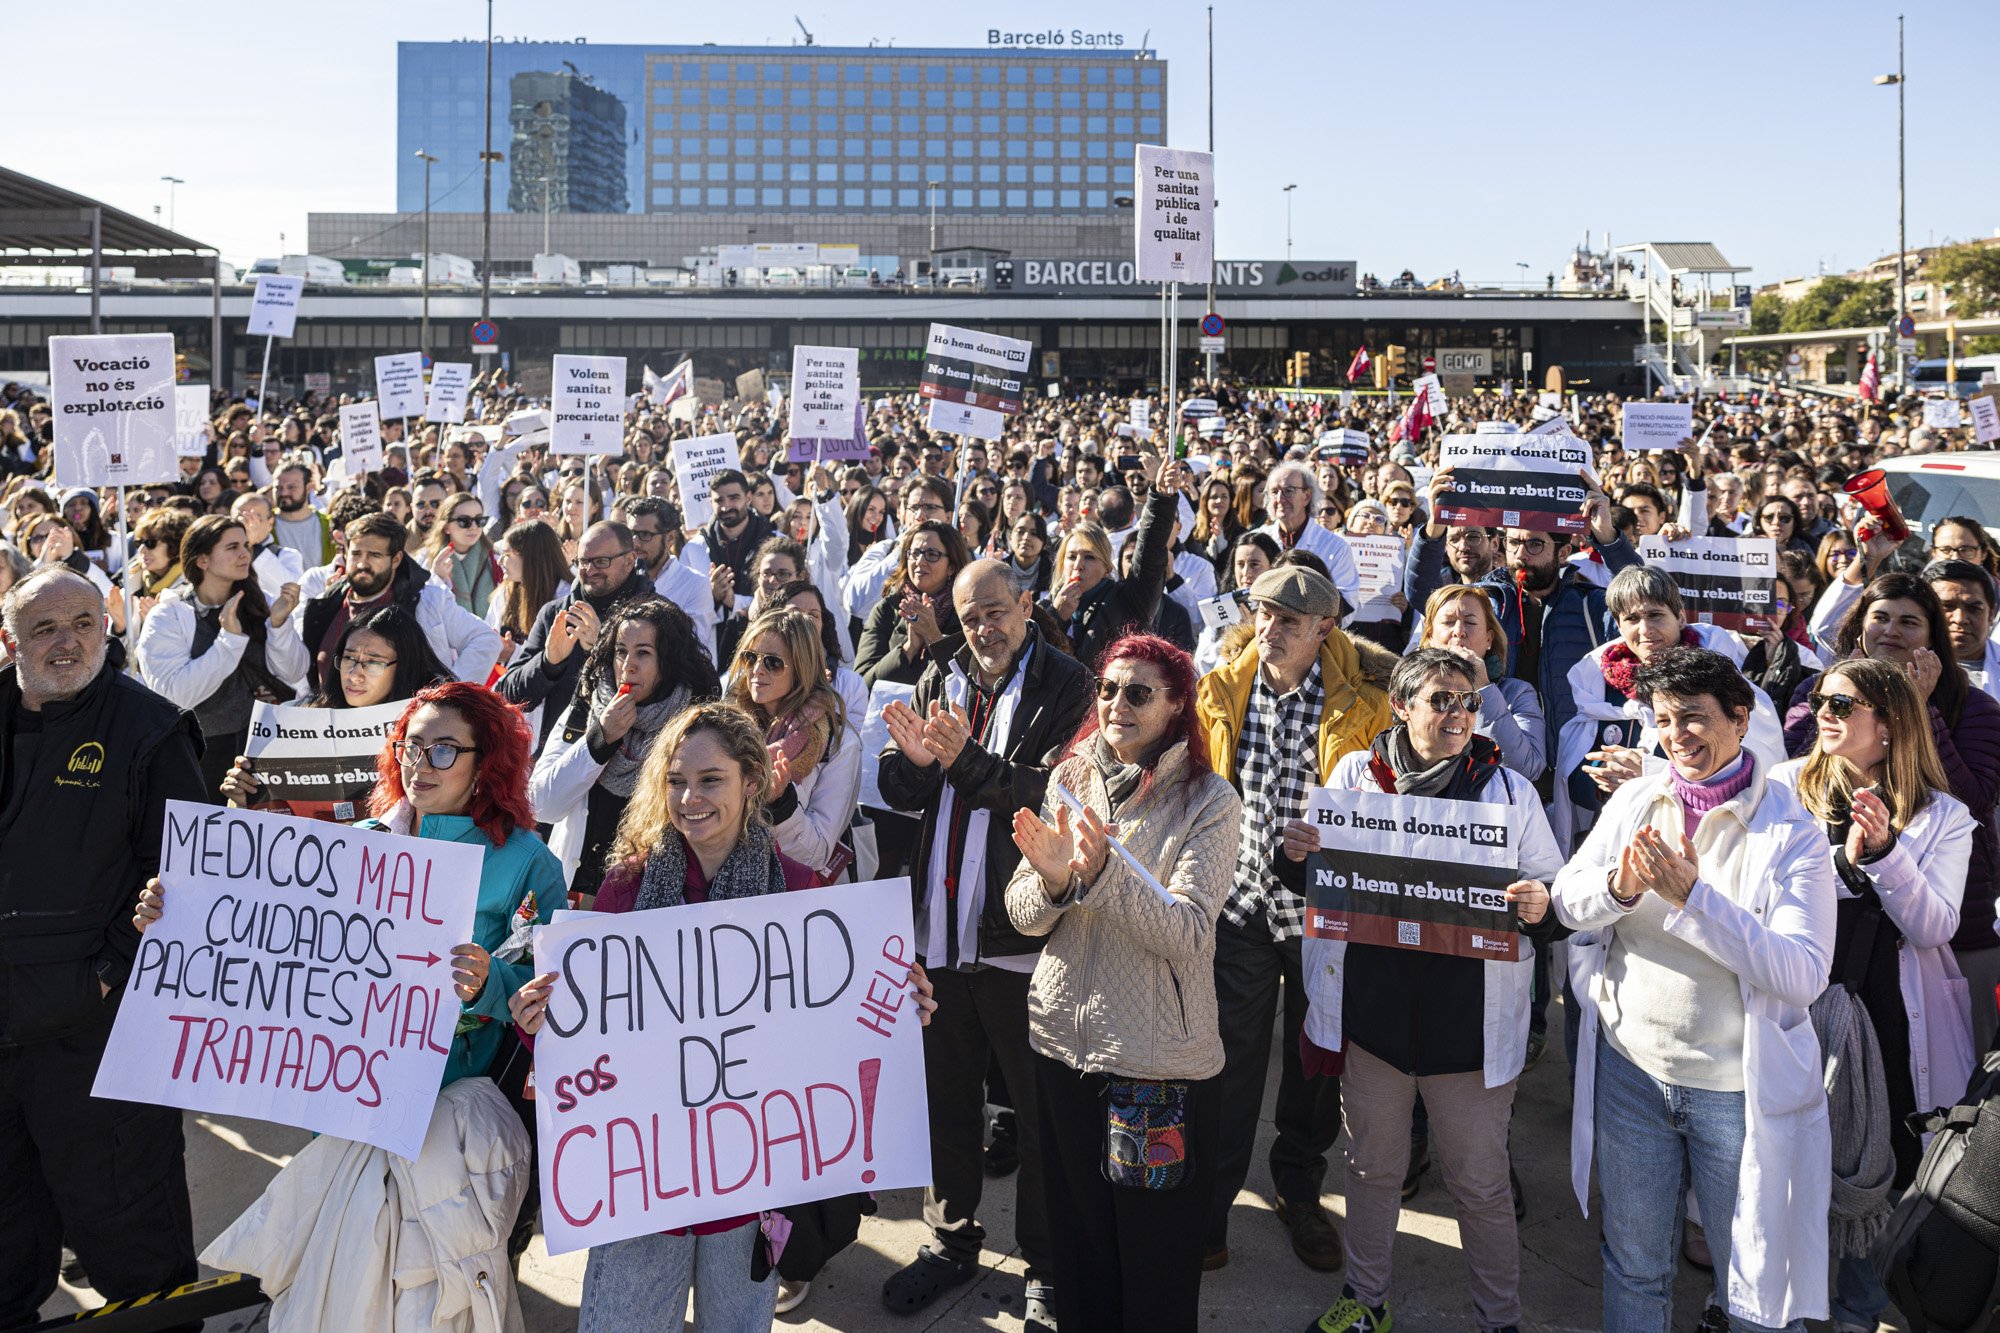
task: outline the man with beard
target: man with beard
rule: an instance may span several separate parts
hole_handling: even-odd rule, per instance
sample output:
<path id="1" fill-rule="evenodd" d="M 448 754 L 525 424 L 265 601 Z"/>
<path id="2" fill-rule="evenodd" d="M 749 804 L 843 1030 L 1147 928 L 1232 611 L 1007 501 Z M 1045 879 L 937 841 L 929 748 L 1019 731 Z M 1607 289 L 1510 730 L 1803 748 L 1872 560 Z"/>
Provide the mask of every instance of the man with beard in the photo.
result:
<path id="1" fill-rule="evenodd" d="M 583 662 L 598 641 L 602 627 L 619 607 L 630 600 L 658 596 L 640 565 L 634 534 L 623 522 L 601 521 L 586 529 L 579 543 L 576 582 L 568 593 L 543 606 L 519 654 L 495 686 L 496 692 L 525 711 L 543 706 L 538 743 L 571 703 Z M 739 495 L 748 498 L 739 476 Z"/>
<path id="2" fill-rule="evenodd" d="M 730 469 L 715 473 L 710 482 L 710 497 L 715 513 L 711 522 L 700 536 L 707 550 L 711 573 L 711 587 L 718 620 L 735 608 L 734 599 L 738 589 L 746 590 L 740 605 L 748 607 L 749 563 L 756 550 L 774 530 L 769 521 L 749 505 L 749 485 L 742 472 Z"/>
<path id="3" fill-rule="evenodd" d="M 304 569 L 326 563 L 333 558 L 334 548 L 328 516 L 311 504 L 313 472 L 306 463 L 294 461 L 280 468 L 273 482 L 277 510 L 272 537 L 278 546 L 297 553 Z"/>
<path id="4" fill-rule="evenodd" d="M 0 636 L 13 660 L 0 668 L 0 986 L 9 999 L 0 1009 L 0 1192 L 10 1202 L 0 1213 L 0 1328 L 27 1327 L 56 1288 L 61 1245 L 69 1243 L 99 1294 L 117 1303 L 192 1280 L 197 1274 L 179 1109 L 94 1098 L 91 1089 L 139 944 L 131 917 L 139 889 L 157 871 L 165 802 L 207 800 L 198 759 L 200 741 L 192 718 L 107 660 L 105 603 L 92 582 L 60 566 L 31 573 L 0 600 Z"/>
<path id="5" fill-rule="evenodd" d="M 312 656 L 308 682 L 317 691 L 347 624 L 354 616 L 387 604 L 396 604 L 413 614 L 423 628 L 434 652 L 459 680 L 484 683 L 501 655 L 502 643 L 498 630 L 460 606 L 453 594 L 407 555 L 407 530 L 390 514 L 375 512 L 356 519 L 345 527 L 345 574 L 327 584 L 326 592 L 306 602 L 300 631 Z"/>

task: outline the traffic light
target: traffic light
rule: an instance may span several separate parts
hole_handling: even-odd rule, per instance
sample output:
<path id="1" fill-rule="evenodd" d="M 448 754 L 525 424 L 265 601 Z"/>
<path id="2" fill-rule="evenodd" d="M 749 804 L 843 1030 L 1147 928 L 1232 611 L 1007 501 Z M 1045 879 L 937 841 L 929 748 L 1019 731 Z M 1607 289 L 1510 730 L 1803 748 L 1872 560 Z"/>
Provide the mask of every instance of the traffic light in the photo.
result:
<path id="1" fill-rule="evenodd" d="M 1374 389 L 1384 390 L 1389 387 L 1389 375 L 1386 357 L 1377 357 L 1371 363 L 1371 369 Z"/>
<path id="2" fill-rule="evenodd" d="M 1310 376 L 1310 355 L 1308 351 L 1300 350 L 1287 359 L 1286 366 L 1287 383 L 1294 387 L 1302 387 Z"/>
<path id="3" fill-rule="evenodd" d="M 1383 360 L 1386 364 L 1385 373 L 1390 381 L 1405 377 L 1407 372 L 1406 361 L 1406 349 L 1401 345 L 1390 344 L 1384 350 Z"/>

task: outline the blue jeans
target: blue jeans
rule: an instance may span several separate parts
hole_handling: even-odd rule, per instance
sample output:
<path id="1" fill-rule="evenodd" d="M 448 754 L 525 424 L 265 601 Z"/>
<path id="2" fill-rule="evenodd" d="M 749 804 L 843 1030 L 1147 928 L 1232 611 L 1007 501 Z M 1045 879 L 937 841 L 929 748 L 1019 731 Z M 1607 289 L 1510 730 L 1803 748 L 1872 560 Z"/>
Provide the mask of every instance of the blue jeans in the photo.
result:
<path id="1" fill-rule="evenodd" d="M 755 1219 L 731 1230 L 708 1235 L 654 1233 L 589 1249 L 579 1320 L 579 1333 L 681 1333 L 690 1287 L 694 1292 L 694 1328 L 697 1333 L 768 1333 L 774 1316 L 778 1282 L 775 1272 L 758 1284 L 749 1279 L 753 1245 L 762 1243 Z"/>
<path id="2" fill-rule="evenodd" d="M 1618 1053 L 1600 1033 L 1597 1044 L 1594 1110 L 1595 1158 L 1600 1190 L 1603 1227 L 1603 1328 L 1606 1333 L 1671 1333 L 1673 1290 L 1687 1190 L 1692 1183 L 1715 1268 L 1716 1302 L 1724 1304 L 1731 1243 L 1731 1220 L 1738 1193 L 1740 1162 L 1746 1130 L 1743 1092 L 1711 1092 L 1660 1083 Z M 1730 1315 L 1731 1333 L 1771 1333 L 1765 1328 Z M 1786 1325 L 1785 1333 L 1804 1333 L 1803 1320 Z"/>
<path id="3" fill-rule="evenodd" d="M 1835 1290 L 1830 1312 L 1831 1320 L 1874 1327 L 1882 1313 L 1889 1308 L 1891 1301 L 1884 1285 L 1867 1256 L 1847 1256 L 1837 1260 Z"/>

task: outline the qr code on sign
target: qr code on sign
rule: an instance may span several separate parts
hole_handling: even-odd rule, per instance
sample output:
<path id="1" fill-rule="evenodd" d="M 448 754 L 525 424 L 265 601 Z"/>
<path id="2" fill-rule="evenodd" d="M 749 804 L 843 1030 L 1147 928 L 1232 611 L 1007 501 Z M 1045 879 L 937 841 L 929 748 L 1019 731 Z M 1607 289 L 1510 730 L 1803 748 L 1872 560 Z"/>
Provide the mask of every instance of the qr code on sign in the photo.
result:
<path id="1" fill-rule="evenodd" d="M 1421 946 L 1420 923 L 1412 921 L 1399 921 L 1397 926 L 1398 934 L 1398 944 L 1406 946 Z"/>

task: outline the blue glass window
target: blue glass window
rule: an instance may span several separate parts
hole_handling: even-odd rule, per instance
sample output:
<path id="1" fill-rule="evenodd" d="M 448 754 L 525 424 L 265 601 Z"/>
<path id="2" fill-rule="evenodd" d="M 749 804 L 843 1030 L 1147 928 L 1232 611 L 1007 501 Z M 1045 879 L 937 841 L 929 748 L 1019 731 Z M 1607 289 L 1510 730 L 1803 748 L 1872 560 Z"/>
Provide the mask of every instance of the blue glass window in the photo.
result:
<path id="1" fill-rule="evenodd" d="M 1011 84 L 1025 84 L 1028 80 L 1027 70 L 1020 66 L 1011 66 L 1006 68 L 1006 83 Z"/>
<path id="2" fill-rule="evenodd" d="M 758 102 L 757 90 L 746 87 L 741 87 L 734 90 L 733 100 L 735 105 L 742 106 L 755 106 Z"/>
<path id="3" fill-rule="evenodd" d="M 651 171 L 653 179 L 660 179 L 669 180 L 673 178 L 673 163 L 657 161 L 652 164 Z"/>
<path id="4" fill-rule="evenodd" d="M 796 87 L 789 90 L 789 105 L 796 107 L 802 107 L 811 105 L 811 90 L 807 88 Z"/>
<path id="5" fill-rule="evenodd" d="M 1059 195 L 1061 208 L 1067 210 L 1074 210 L 1081 207 L 1081 193 L 1076 190 L 1062 190 Z"/>
<path id="6" fill-rule="evenodd" d="M 811 180 L 811 164 L 803 162 L 789 163 L 789 179 L 794 182 L 802 182 Z"/>
<path id="7" fill-rule="evenodd" d="M 707 179 L 711 181 L 722 181 L 728 179 L 729 165 L 720 161 L 707 164 Z"/>
<path id="8" fill-rule="evenodd" d="M 890 182 L 893 177 L 893 168 L 891 164 L 878 162 L 870 165 L 869 170 L 869 179 L 873 182 Z"/>
<path id="9" fill-rule="evenodd" d="M 736 163 L 733 169 L 734 179 L 740 182 L 749 182 L 756 180 L 756 163 Z"/>
<path id="10" fill-rule="evenodd" d="M 815 152 L 817 156 L 824 158 L 830 158 L 838 155 L 836 141 L 831 139 L 819 139 L 815 141 L 816 147 Z"/>
<path id="11" fill-rule="evenodd" d="M 1076 184 L 1081 183 L 1081 168 L 1073 165 L 1064 165 L 1059 170 L 1059 180 L 1065 184 Z"/>
<path id="12" fill-rule="evenodd" d="M 772 138 L 767 138 L 762 141 L 762 152 L 764 156 L 774 157 L 784 155 L 783 140 Z"/>
<path id="13" fill-rule="evenodd" d="M 910 163 L 898 164 L 897 171 L 897 179 L 902 182 L 919 182 L 924 178 L 918 165 Z"/>
<path id="14" fill-rule="evenodd" d="M 893 77 L 892 71 L 886 65 L 876 64 L 870 66 L 868 72 L 870 81 L 879 83 L 891 81 Z"/>
<path id="15" fill-rule="evenodd" d="M 1088 134 L 1101 135 L 1108 133 L 1107 117 L 1093 116 L 1086 119 L 1086 127 Z"/>
<path id="16" fill-rule="evenodd" d="M 908 83 L 917 81 L 919 77 L 918 66 L 906 64 L 897 67 L 897 77 L 899 81 Z"/>
<path id="17" fill-rule="evenodd" d="M 1052 84 L 1054 80 L 1054 71 L 1052 67 L 1046 64 L 1038 64 L 1033 69 L 1033 81 L 1037 84 Z"/>
<path id="18" fill-rule="evenodd" d="M 683 188 L 679 190 L 680 204 L 684 207 L 698 207 L 701 202 L 701 192 L 699 188 Z"/>
<path id="19" fill-rule="evenodd" d="M 983 134 L 997 134 L 1000 130 L 1002 119 L 998 116 L 980 116 L 978 123 L 979 131 Z"/>
<path id="20" fill-rule="evenodd" d="M 896 119 L 896 129 L 902 133 L 913 133 L 919 130 L 921 118 L 914 115 L 899 115 Z"/>
<path id="21" fill-rule="evenodd" d="M 1046 140 L 1038 140 L 1033 143 L 1033 156 L 1038 159 L 1053 158 L 1055 151 L 1055 146 L 1053 142 Z"/>
<path id="22" fill-rule="evenodd" d="M 1075 135 L 1081 133 L 1082 122 L 1080 117 L 1072 116 L 1064 116 L 1059 119 L 1060 133 L 1067 135 Z"/>
<path id="23" fill-rule="evenodd" d="M 1101 165 L 1094 165 L 1085 168 L 1085 179 L 1088 183 L 1097 184 L 1108 184 L 1108 168 Z"/>
<path id="24" fill-rule="evenodd" d="M 1055 118 L 1051 116 L 1036 116 L 1033 121 L 1035 134 L 1049 136 L 1055 132 Z"/>
<path id="25" fill-rule="evenodd" d="M 969 166 L 954 165 L 951 169 L 950 179 L 956 183 L 971 183 L 974 178 L 973 168 Z"/>
<path id="26" fill-rule="evenodd" d="M 973 141 L 964 139 L 952 140 L 951 148 L 953 157 L 969 157 L 973 155 Z"/>
<path id="27" fill-rule="evenodd" d="M 1065 159 L 1076 159 L 1081 157 L 1081 145 L 1078 141 L 1065 141 L 1060 144 L 1060 154 Z"/>
<path id="28" fill-rule="evenodd" d="M 927 133 L 942 133 L 946 131 L 948 122 L 948 117 L 940 115 L 932 115 L 924 117 L 924 128 Z"/>
<path id="29" fill-rule="evenodd" d="M 871 155 L 885 158 L 892 156 L 892 145 L 889 139 L 874 139 L 869 141 L 870 145 L 869 151 Z"/>
<path id="30" fill-rule="evenodd" d="M 1129 65 L 1120 65 L 1113 68 L 1113 82 L 1120 85 L 1131 85 L 1134 81 L 1134 71 Z"/>
<path id="31" fill-rule="evenodd" d="M 1034 92 L 1033 101 L 1034 108 L 1043 110 L 1053 109 L 1055 102 L 1055 93 L 1051 90 L 1038 89 Z"/>
<path id="32" fill-rule="evenodd" d="M 994 209 L 999 207 L 1000 193 L 999 189 L 980 189 L 978 193 L 979 206 L 984 209 Z"/>
<path id="33" fill-rule="evenodd" d="M 849 107 L 861 107 L 866 105 L 866 90 L 857 88 L 843 90 L 842 105 Z"/>
<path id="34" fill-rule="evenodd" d="M 658 208 L 672 207 L 674 191 L 670 189 L 653 189 L 651 193 L 651 200 L 653 205 Z"/>
<path id="35" fill-rule="evenodd" d="M 846 207 L 857 208 L 865 207 L 866 190 L 856 188 L 844 190 L 842 194 L 843 205 Z"/>
<path id="36" fill-rule="evenodd" d="M 1005 193 L 1006 207 L 1013 209 L 1027 207 L 1028 191 L 1021 189 L 1008 189 Z"/>
<path id="37" fill-rule="evenodd" d="M 990 65 L 980 66 L 980 82 L 985 83 L 998 83 L 1000 79 L 1000 73 L 997 67 Z"/>
<path id="38" fill-rule="evenodd" d="M 1035 165 L 1033 169 L 1033 181 L 1038 184 L 1050 184 L 1054 182 L 1054 174 L 1055 168 L 1051 165 Z"/>
<path id="39" fill-rule="evenodd" d="M 679 152 L 684 156 L 698 156 L 702 151 L 702 140 L 694 138 L 682 138 L 680 142 Z"/>
<path id="40" fill-rule="evenodd" d="M 784 190 L 774 188 L 767 188 L 761 191 L 761 203 L 763 207 L 772 208 L 782 207 Z"/>
<path id="41" fill-rule="evenodd" d="M 678 164 L 678 177 L 683 181 L 694 181 L 701 179 L 701 167 L 699 163 L 684 161 Z"/>
<path id="42" fill-rule="evenodd" d="M 839 190 L 834 188 L 820 188 L 814 192 L 815 206 L 819 207 L 830 208 L 838 206 Z"/>
<path id="43" fill-rule="evenodd" d="M 1060 82 L 1066 85 L 1074 85 L 1081 82 L 1081 70 L 1077 67 L 1072 65 L 1063 67 L 1060 72 Z"/>
<path id="44" fill-rule="evenodd" d="M 1140 133 L 1149 136 L 1155 136 L 1161 133 L 1161 122 L 1159 117 L 1140 117 Z"/>
<path id="45" fill-rule="evenodd" d="M 1115 166 L 1112 171 L 1114 183 L 1126 185 L 1131 185 L 1133 178 L 1133 169 L 1130 165 Z"/>
<path id="46" fill-rule="evenodd" d="M 703 102 L 701 89 L 690 87 L 682 87 L 679 91 L 679 103 L 684 106 L 699 105 Z"/>
<path id="47" fill-rule="evenodd" d="M 897 189 L 897 206 L 906 209 L 913 208 L 918 206 L 920 191 L 913 189 Z"/>
<path id="48" fill-rule="evenodd" d="M 1113 108 L 1120 110 L 1132 110 L 1134 106 L 1134 95 L 1129 92 L 1115 92 L 1113 99 Z"/>
<path id="49" fill-rule="evenodd" d="M 1028 176 L 1028 169 L 1025 165 L 1011 164 L 1005 167 L 1005 178 L 1008 183 L 1026 183 Z"/>
<path id="50" fill-rule="evenodd" d="M 785 172 L 785 167 L 783 163 L 767 162 L 762 165 L 762 178 L 767 181 L 783 181 Z"/>
<path id="51" fill-rule="evenodd" d="M 915 157 L 919 151 L 918 141 L 909 139 L 898 139 L 896 146 L 896 157 Z"/>
<path id="52" fill-rule="evenodd" d="M 820 182 L 833 182 L 838 180 L 838 165 L 833 163 L 820 163 L 816 165 L 815 179 Z"/>
<path id="53" fill-rule="evenodd" d="M 1093 91 L 1086 94 L 1086 105 L 1089 109 L 1098 110 L 1106 109 L 1108 105 L 1108 97 L 1106 93 L 1099 91 Z"/>
<path id="54" fill-rule="evenodd" d="M 1023 157 L 1028 155 L 1028 141 L 1016 139 L 1007 141 L 1007 155 L 1013 157 Z"/>
<path id="55" fill-rule="evenodd" d="M 1106 207 L 1108 202 L 1106 191 L 1098 190 L 1086 191 L 1086 206 L 1093 209 L 1101 209 Z"/>
<path id="56" fill-rule="evenodd" d="M 860 133 L 866 128 L 867 117 L 859 114 L 850 114 L 842 117 L 842 129 L 849 133 Z"/>
<path id="57" fill-rule="evenodd" d="M 820 88 L 815 91 L 814 106 L 822 108 L 832 108 L 838 105 L 838 90 L 831 88 Z"/>
<path id="58" fill-rule="evenodd" d="M 948 81 L 947 70 L 941 65 L 926 65 L 924 69 L 924 82 L 929 83 L 943 83 Z"/>
<path id="59" fill-rule="evenodd" d="M 866 76 L 865 66 L 849 64 L 845 68 L 844 77 L 851 82 L 863 82 Z"/>
<path id="60" fill-rule="evenodd" d="M 951 119 L 951 130 L 955 133 L 971 133 L 974 126 L 974 117 L 967 115 L 954 115 Z"/>
<path id="61" fill-rule="evenodd" d="M 1106 83 L 1108 78 L 1107 70 L 1101 66 L 1091 66 L 1087 72 L 1087 81 L 1093 85 L 1101 85 Z"/>
<path id="62" fill-rule="evenodd" d="M 860 182 L 865 180 L 865 165 L 858 163 L 851 163 L 843 166 L 841 179 L 850 182 Z"/>
<path id="63" fill-rule="evenodd" d="M 946 148 L 945 141 L 941 139 L 925 139 L 924 144 L 924 156 L 932 158 L 940 158 L 946 155 Z"/>
<path id="64" fill-rule="evenodd" d="M 920 93 L 913 89 L 904 89 L 897 92 L 897 107 L 902 108 L 917 108 L 920 104 Z"/>
<path id="65" fill-rule="evenodd" d="M 964 209 L 973 207 L 974 190 L 966 189 L 953 189 L 950 193 L 951 207 L 958 209 Z"/>
<path id="66" fill-rule="evenodd" d="M 1140 106 L 1142 110 L 1160 110 L 1161 100 L 1160 94 L 1155 92 L 1141 92 L 1140 97 Z"/>
<path id="67" fill-rule="evenodd" d="M 889 88 L 870 89 L 868 105 L 877 108 L 890 108 L 893 104 L 893 93 Z"/>
<path id="68" fill-rule="evenodd" d="M 765 114 L 761 119 L 761 128 L 767 132 L 773 132 L 781 130 L 785 123 L 785 117 L 777 114 Z"/>
<path id="69" fill-rule="evenodd" d="M 1078 109 L 1081 105 L 1081 94 L 1075 91 L 1063 91 L 1060 95 L 1060 106 L 1065 109 Z"/>
<path id="70" fill-rule="evenodd" d="M 1088 157 L 1095 159 L 1104 159 L 1107 155 L 1107 145 L 1102 141 L 1090 141 L 1086 146 L 1086 153 Z"/>
<path id="71" fill-rule="evenodd" d="M 1000 153 L 1000 145 L 998 140 L 986 139 L 979 142 L 979 155 L 983 157 L 998 157 Z"/>
<path id="72" fill-rule="evenodd" d="M 699 113 L 687 112 L 679 116 L 679 128 L 686 130 L 700 129 L 704 119 Z"/>
<path id="73" fill-rule="evenodd" d="M 942 89 L 932 89 L 925 92 L 924 104 L 927 108 L 942 109 L 947 106 L 947 92 Z"/>
<path id="74" fill-rule="evenodd" d="M 1000 180 L 1000 166 L 991 164 L 983 164 L 977 168 L 977 178 L 982 183 L 992 183 L 997 184 Z"/>
<path id="75" fill-rule="evenodd" d="M 814 116 L 814 126 L 817 131 L 824 134 L 834 133 L 838 127 L 838 117 L 830 114 L 822 114 Z"/>
<path id="76" fill-rule="evenodd" d="M 730 104 L 730 90 L 726 88 L 709 88 L 707 102 L 712 106 L 725 106 Z"/>
<path id="77" fill-rule="evenodd" d="M 735 151 L 738 156 L 748 157 L 756 155 L 756 144 L 754 140 L 746 138 L 735 139 Z"/>
<path id="78" fill-rule="evenodd" d="M 983 109 L 999 109 L 1001 102 L 1000 90 L 994 89 L 980 91 L 978 104 Z"/>
<path id="79" fill-rule="evenodd" d="M 870 206 L 874 208 L 888 208 L 890 204 L 892 191 L 885 189 L 870 189 L 869 194 Z"/>
<path id="80" fill-rule="evenodd" d="M 734 191 L 734 201 L 737 207 L 755 207 L 757 190 L 751 188 L 739 188 Z"/>
<path id="81" fill-rule="evenodd" d="M 1046 210 L 1054 207 L 1054 190 L 1036 189 L 1032 193 L 1034 208 Z"/>
<path id="82" fill-rule="evenodd" d="M 1008 91 L 1006 105 L 1011 110 L 1025 110 L 1028 105 L 1028 93 L 1024 90 Z"/>
<path id="83" fill-rule="evenodd" d="M 1161 81 L 1161 69 L 1154 64 L 1141 68 L 1140 77 L 1140 82 L 1145 85 L 1158 85 Z"/>
<path id="84" fill-rule="evenodd" d="M 785 67 L 777 64 L 766 64 L 761 67 L 761 77 L 766 81 L 782 80 L 785 76 Z"/>
<path id="85" fill-rule="evenodd" d="M 795 208 L 810 207 L 812 193 L 809 189 L 799 188 L 790 188 L 788 192 L 788 206 Z"/>
<path id="86" fill-rule="evenodd" d="M 706 193 L 706 202 L 709 207 L 724 208 L 728 207 L 729 190 L 725 188 L 709 188 Z"/>
<path id="87" fill-rule="evenodd" d="M 952 104 L 953 108 L 970 109 L 973 105 L 973 94 L 971 89 L 960 88 L 952 91 Z"/>

